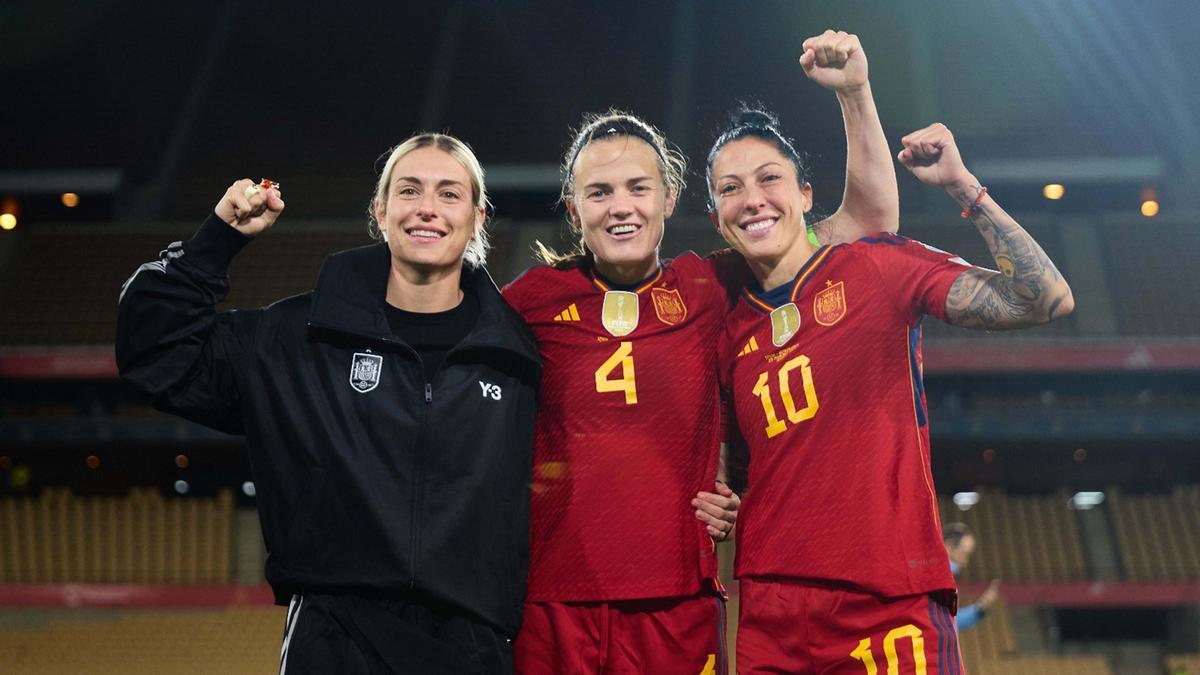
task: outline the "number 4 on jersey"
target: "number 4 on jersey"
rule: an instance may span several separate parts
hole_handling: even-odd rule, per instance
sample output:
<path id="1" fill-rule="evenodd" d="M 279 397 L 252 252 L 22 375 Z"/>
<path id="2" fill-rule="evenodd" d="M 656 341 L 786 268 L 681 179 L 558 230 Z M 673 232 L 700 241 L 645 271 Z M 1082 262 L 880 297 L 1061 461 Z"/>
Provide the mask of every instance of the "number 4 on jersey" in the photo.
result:
<path id="1" fill-rule="evenodd" d="M 634 363 L 632 353 L 632 342 L 625 341 L 620 343 L 617 349 L 595 372 L 596 391 L 601 393 L 612 392 L 624 392 L 626 405 L 637 404 L 637 396 Z M 618 377 L 613 377 L 613 372 L 619 366 L 622 374 Z"/>

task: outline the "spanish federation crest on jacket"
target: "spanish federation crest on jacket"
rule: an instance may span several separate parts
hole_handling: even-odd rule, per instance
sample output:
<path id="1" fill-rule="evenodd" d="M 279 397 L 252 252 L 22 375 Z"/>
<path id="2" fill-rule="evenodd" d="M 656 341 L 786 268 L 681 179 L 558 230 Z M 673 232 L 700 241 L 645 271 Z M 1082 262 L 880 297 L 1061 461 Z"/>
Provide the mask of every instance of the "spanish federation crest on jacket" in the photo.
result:
<path id="1" fill-rule="evenodd" d="M 425 381 L 414 350 L 391 334 L 383 309 L 390 256 L 384 243 L 334 254 L 326 260 L 314 291 L 257 310 L 218 312 L 214 308 L 228 294 L 228 264 L 249 240 L 212 215 L 194 236 L 155 266 L 143 266 L 127 284 L 119 309 L 117 357 L 122 377 L 154 397 L 154 406 L 222 431 L 247 436 L 268 558 L 265 573 L 281 603 L 299 591 L 368 593 L 385 596 L 416 592 L 451 605 L 513 636 L 519 626 L 527 560 L 528 496 L 536 389 L 541 364 L 531 332 L 501 297 L 486 271 L 464 268 L 462 285 L 472 287 L 481 304 L 478 327 L 446 356 L 446 367 L 430 382 Z"/>
<path id="2" fill-rule="evenodd" d="M 375 389 L 379 383 L 381 369 L 383 362 L 383 356 L 369 353 L 354 352 L 350 373 L 350 383 L 355 390 L 361 393 L 366 393 Z"/>

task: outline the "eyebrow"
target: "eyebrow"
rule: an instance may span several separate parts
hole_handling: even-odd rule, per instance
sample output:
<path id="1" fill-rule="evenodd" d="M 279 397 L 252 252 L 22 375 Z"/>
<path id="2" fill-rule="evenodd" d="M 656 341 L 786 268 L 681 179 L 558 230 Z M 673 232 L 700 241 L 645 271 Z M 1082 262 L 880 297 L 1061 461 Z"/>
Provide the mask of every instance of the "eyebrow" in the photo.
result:
<path id="1" fill-rule="evenodd" d="M 605 188 L 611 186 L 612 182 L 602 181 L 594 181 L 583 186 L 584 191 L 585 190 L 596 188 Z M 634 184 L 644 182 L 649 180 L 653 180 L 653 176 L 647 175 L 637 177 L 626 180 L 624 184 Z"/>
<path id="2" fill-rule="evenodd" d="M 774 161 L 769 161 L 757 167 L 748 173 L 753 174 L 765 168 L 773 165 L 782 167 L 781 163 Z M 728 178 L 738 178 L 737 174 L 726 174 L 718 177 L 716 180 L 720 180 Z"/>
<path id="3" fill-rule="evenodd" d="M 393 179 L 393 184 L 398 183 L 409 183 L 421 186 L 422 182 L 419 178 L 410 176 L 401 176 Z M 443 179 L 436 184 L 436 187 L 440 188 L 450 186 L 456 186 L 462 188 L 466 188 L 465 184 L 460 181 L 452 179 Z"/>

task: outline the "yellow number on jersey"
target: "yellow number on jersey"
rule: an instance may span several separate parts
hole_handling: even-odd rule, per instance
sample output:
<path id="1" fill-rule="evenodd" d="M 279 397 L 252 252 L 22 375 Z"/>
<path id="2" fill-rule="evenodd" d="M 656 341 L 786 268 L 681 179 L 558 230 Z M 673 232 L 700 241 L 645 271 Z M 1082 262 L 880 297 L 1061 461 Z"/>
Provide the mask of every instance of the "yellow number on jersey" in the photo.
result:
<path id="1" fill-rule="evenodd" d="M 900 660 L 895 644 L 898 639 L 911 638 L 913 653 L 914 671 L 915 675 L 926 675 L 927 669 L 923 638 L 920 629 L 910 623 L 892 630 L 884 638 L 884 648 L 888 675 L 899 675 Z M 871 638 L 864 638 L 858 644 L 855 650 L 850 653 L 851 658 L 861 662 L 865 667 L 867 675 L 877 675 L 878 670 L 871 651 Z"/>
<path id="2" fill-rule="evenodd" d="M 637 404 L 637 396 L 634 363 L 632 355 L 632 343 L 626 341 L 620 343 L 617 349 L 595 372 L 596 391 L 601 393 L 610 392 L 624 392 L 626 404 Z M 612 373 L 620 365 L 623 374 L 619 377 L 611 377 Z"/>
<path id="3" fill-rule="evenodd" d="M 778 373 L 779 391 L 787 418 L 794 424 L 810 419 L 816 414 L 819 406 L 812 377 L 809 358 L 804 355 L 799 355 L 784 363 Z M 787 430 L 787 423 L 777 416 L 771 397 L 768 372 L 762 372 L 751 392 L 760 398 L 767 421 L 766 432 L 769 439 Z M 802 410 L 796 408 L 790 389 L 790 372 L 799 366 L 801 372 L 806 405 Z"/>

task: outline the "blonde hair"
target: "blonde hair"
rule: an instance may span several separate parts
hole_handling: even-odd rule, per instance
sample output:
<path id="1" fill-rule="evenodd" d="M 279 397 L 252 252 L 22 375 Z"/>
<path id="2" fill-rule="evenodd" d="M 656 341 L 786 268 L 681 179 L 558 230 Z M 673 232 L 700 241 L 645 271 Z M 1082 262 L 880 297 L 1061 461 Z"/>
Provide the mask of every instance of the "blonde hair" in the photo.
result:
<path id="1" fill-rule="evenodd" d="M 616 109 L 611 109 L 603 113 L 588 113 L 575 133 L 572 142 L 564 156 L 560 171 L 562 176 L 560 202 L 565 204 L 574 197 L 574 165 L 583 148 L 594 141 L 620 137 L 638 139 L 648 144 L 657 156 L 660 173 L 669 194 L 680 196 L 685 188 L 686 159 L 681 152 L 669 143 L 663 133 L 650 124 L 630 113 Z M 589 259 L 591 255 L 580 236 L 574 247 L 566 252 L 557 252 L 538 241 L 534 242 L 535 255 L 542 263 L 559 267 Z"/>
<path id="2" fill-rule="evenodd" d="M 376 205 L 386 202 L 392 172 L 396 162 L 413 151 L 426 147 L 435 147 L 453 157 L 468 173 L 471 185 L 473 204 L 476 209 L 482 209 L 486 215 L 484 221 L 478 224 L 464 254 L 464 261 L 472 267 L 483 267 L 491 246 L 489 233 L 487 229 L 487 214 L 491 207 L 486 191 L 484 169 L 471 149 L 465 142 L 446 134 L 425 132 L 414 135 L 385 152 L 388 157 L 381 172 L 368 208 L 368 232 L 373 239 L 386 241 L 386 236 L 376 216 Z"/>

